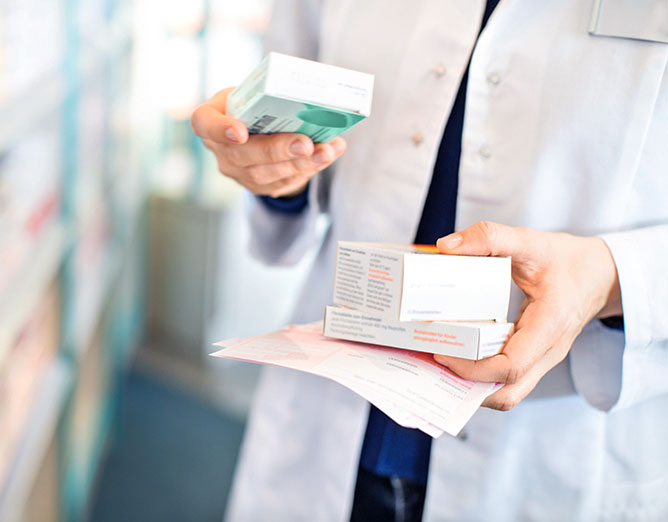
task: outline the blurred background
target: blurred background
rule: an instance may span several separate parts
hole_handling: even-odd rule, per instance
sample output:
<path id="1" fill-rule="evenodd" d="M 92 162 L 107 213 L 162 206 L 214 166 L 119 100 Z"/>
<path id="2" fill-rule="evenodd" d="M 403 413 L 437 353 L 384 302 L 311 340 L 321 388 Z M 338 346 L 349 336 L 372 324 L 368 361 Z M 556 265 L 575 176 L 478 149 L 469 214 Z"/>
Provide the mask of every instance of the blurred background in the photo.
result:
<path id="1" fill-rule="evenodd" d="M 308 259 L 291 269 L 268 269 L 251 260 L 245 252 L 248 233 L 244 219 L 244 192 L 218 174 L 214 161 L 190 131 L 189 116 L 196 105 L 221 88 L 238 84 L 262 57 L 262 35 L 271 6 L 271 0 L 0 0 L 0 522 L 96 521 L 221 521 L 259 368 L 208 357 L 214 341 L 276 329 L 286 322 Z"/>

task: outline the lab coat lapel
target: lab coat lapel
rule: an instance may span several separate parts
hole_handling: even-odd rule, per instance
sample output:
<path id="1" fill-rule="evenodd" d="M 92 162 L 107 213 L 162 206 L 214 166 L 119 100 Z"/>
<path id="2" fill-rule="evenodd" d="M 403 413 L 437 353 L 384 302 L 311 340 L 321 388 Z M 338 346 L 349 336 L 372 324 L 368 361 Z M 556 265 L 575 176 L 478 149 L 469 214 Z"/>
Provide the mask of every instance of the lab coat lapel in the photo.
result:
<path id="1" fill-rule="evenodd" d="M 347 228 L 336 231 L 339 237 L 349 239 L 403 242 L 412 242 L 419 221 L 444 126 L 476 39 L 483 10 L 483 1 L 444 2 L 436 0 L 425 0 L 414 4 L 418 12 L 411 30 L 403 35 L 397 27 L 398 37 L 404 39 L 405 48 L 398 68 L 396 64 L 378 63 L 376 73 L 385 82 L 377 82 L 375 97 L 384 98 L 389 91 L 385 113 L 374 113 L 360 133 L 350 133 L 350 152 L 339 161 L 333 190 L 340 192 L 332 199 L 340 205 L 332 210 L 337 215 L 358 215 L 357 221 L 334 218 L 336 223 L 344 223 Z M 350 34 L 352 38 L 364 39 L 362 35 Z M 400 121 L 396 115 L 404 115 Z M 349 187 L 358 187 L 354 192 Z"/>

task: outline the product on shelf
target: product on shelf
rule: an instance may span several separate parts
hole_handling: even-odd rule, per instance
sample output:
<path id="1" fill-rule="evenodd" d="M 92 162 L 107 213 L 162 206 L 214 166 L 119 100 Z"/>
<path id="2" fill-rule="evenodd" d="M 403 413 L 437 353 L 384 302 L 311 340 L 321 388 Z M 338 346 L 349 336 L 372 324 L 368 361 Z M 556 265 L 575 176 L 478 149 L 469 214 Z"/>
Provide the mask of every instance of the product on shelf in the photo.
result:
<path id="1" fill-rule="evenodd" d="M 0 428 L 0 485 L 3 481 L 26 428 L 26 421 L 32 408 L 32 403 L 46 370 L 57 354 L 59 343 L 59 310 L 58 285 L 54 283 L 41 300 L 9 350 L 0 363 Z"/>
<path id="2" fill-rule="evenodd" d="M 20 140 L 10 149 L 0 156 L 0 259 L 2 259 L 2 269 L 0 273 L 0 296 L 3 296 L 9 282 L 15 279 L 22 266 L 29 257 L 46 230 L 58 219 L 61 196 L 60 155 L 60 124 L 58 119 L 44 122 L 41 128 Z"/>
<path id="3" fill-rule="evenodd" d="M 60 21 L 64 19 L 65 2 L 45 2 L 41 0 L 4 0 L 0 5 L 0 73 L 0 104 L 12 102 L 26 92 L 40 93 L 40 88 L 44 87 L 43 79 L 59 74 L 63 61 L 65 37 L 64 26 Z M 0 121 L 0 125 L 12 123 Z"/>

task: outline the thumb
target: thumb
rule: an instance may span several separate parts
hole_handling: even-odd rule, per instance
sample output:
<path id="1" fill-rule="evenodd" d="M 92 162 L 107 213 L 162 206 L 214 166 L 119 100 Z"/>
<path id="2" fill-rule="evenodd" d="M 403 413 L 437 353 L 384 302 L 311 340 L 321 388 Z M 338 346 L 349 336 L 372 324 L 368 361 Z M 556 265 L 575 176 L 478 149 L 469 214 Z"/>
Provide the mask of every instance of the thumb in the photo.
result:
<path id="1" fill-rule="evenodd" d="M 248 131 L 244 123 L 231 117 L 226 114 L 226 108 L 228 95 L 234 90 L 234 86 L 218 92 L 211 98 L 196 108 L 191 117 L 191 126 L 196 135 L 204 139 L 208 139 L 217 143 L 223 143 L 244 144 L 248 139 Z"/>
<path id="2" fill-rule="evenodd" d="M 523 253 L 531 243 L 531 239 L 527 236 L 531 232 L 527 229 L 507 226 L 493 222 L 481 221 L 462 231 L 440 238 L 437 242 L 437 247 L 441 253 L 450 254 L 480 256 L 517 256 Z"/>

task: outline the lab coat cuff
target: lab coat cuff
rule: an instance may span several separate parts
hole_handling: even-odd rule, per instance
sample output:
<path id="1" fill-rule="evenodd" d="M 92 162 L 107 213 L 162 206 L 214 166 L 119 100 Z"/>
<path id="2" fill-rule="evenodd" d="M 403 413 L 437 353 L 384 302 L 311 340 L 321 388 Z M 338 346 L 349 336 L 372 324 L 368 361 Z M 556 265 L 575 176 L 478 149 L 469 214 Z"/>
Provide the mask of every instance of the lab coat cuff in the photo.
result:
<path id="1" fill-rule="evenodd" d="M 665 278 L 665 254 L 668 250 L 668 225 L 651 227 L 607 234 L 601 236 L 609 248 L 617 268 L 621 293 L 624 327 L 624 341 L 619 364 L 619 397 L 613 407 L 615 411 L 659 395 L 668 393 L 668 385 L 665 381 L 665 372 L 668 368 L 668 327 L 665 320 L 668 309 L 668 285 Z"/>
<path id="2" fill-rule="evenodd" d="M 625 408 L 657 395 L 668 393 L 668 385 L 665 381 L 664 373 L 668 368 L 668 330 L 663 319 L 668 313 L 668 286 L 664 279 L 663 254 L 668 250 L 668 225 L 601 235 L 611 253 L 617 268 L 621 293 L 624 324 L 624 331 L 607 328 L 598 321 L 594 321 L 585 328 L 572 347 L 569 357 L 573 382 L 577 391 L 589 404 L 603 411 L 613 411 Z"/>
<path id="3" fill-rule="evenodd" d="M 621 294 L 623 315 L 625 331 L 625 343 L 626 349 L 640 349 L 649 345 L 652 338 L 652 331 L 650 295 L 651 275 L 646 268 L 646 255 L 656 255 L 645 251 L 642 242 L 635 237 L 642 231 L 631 232 L 623 232 L 606 234 L 601 236 L 610 250 L 617 269 Z"/>
<path id="4" fill-rule="evenodd" d="M 314 194 L 317 184 L 311 183 L 309 187 L 309 202 L 300 213 L 282 213 L 270 208 L 256 197 L 249 194 L 247 201 L 251 234 L 249 244 L 249 251 L 252 256 L 260 261 L 270 265 L 289 266 L 296 264 L 313 245 L 318 237 L 316 226 L 318 216 L 320 212 L 320 206 Z"/>

